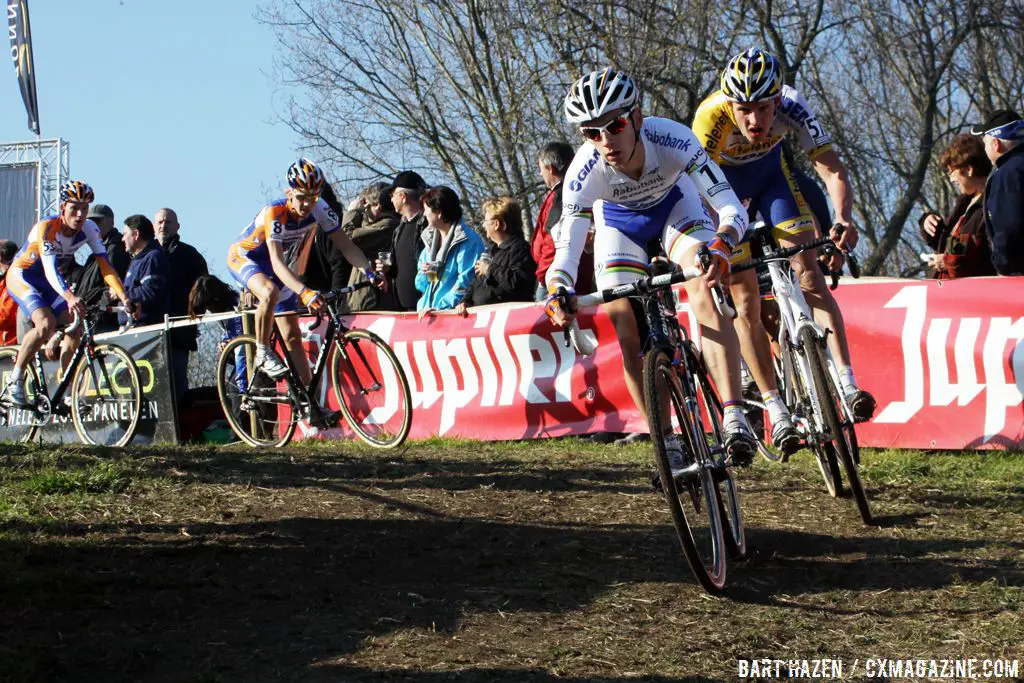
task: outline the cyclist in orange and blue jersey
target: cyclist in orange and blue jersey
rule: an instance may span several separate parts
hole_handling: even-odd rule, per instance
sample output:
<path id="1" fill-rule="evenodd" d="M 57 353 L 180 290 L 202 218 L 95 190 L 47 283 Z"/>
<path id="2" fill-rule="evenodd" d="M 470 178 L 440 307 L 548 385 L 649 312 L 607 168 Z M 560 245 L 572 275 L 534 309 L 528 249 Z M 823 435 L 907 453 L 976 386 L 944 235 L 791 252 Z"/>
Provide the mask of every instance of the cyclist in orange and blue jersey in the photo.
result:
<path id="1" fill-rule="evenodd" d="M 313 311 L 324 305 L 320 292 L 305 287 L 285 261 L 285 253 L 289 247 L 302 239 L 308 231 L 320 226 L 349 262 L 366 273 L 367 278 L 379 286 L 384 285 L 363 252 L 339 227 L 339 218 L 320 196 L 325 184 L 324 176 L 320 169 L 307 159 L 299 159 L 288 168 L 286 197 L 263 208 L 228 249 L 228 266 L 235 280 L 254 294 L 259 301 L 256 313 L 257 352 L 254 361 L 255 367 L 274 379 L 288 373 L 288 368 L 269 347 L 275 313 L 296 313 L 300 302 Z M 281 335 L 298 371 L 300 380 L 308 386 L 311 379 L 311 370 L 302 345 L 298 323 L 294 315 L 285 315 L 277 318 Z"/>
<path id="2" fill-rule="evenodd" d="M 731 59 L 721 77 L 721 88 L 699 104 L 692 129 L 711 157 L 720 163 L 723 172 L 741 200 L 750 200 L 750 207 L 772 226 L 774 237 L 784 246 L 802 245 L 815 239 L 815 229 L 811 211 L 799 189 L 797 180 L 782 154 L 782 140 L 786 134 L 794 134 L 826 186 L 836 217 L 831 235 L 843 249 L 854 249 L 859 235 L 852 221 L 852 192 L 847 169 L 831 146 L 831 140 L 800 93 L 783 82 L 782 70 L 776 58 L 761 49 L 749 49 Z M 761 390 L 773 424 L 773 443 L 787 451 L 799 446 L 799 440 L 788 411 L 777 390 L 768 342 L 761 330 L 758 288 L 754 271 L 747 271 L 733 281 L 732 292 L 738 314 L 736 326 L 746 360 Z M 804 252 L 793 259 L 793 266 L 809 305 L 819 313 L 823 325 L 835 332 L 827 338 L 845 392 L 858 422 L 870 419 L 876 406 L 872 395 L 856 386 L 842 315 L 816 262 L 816 250 Z M 734 262 L 750 259 L 749 247 L 744 242 L 734 252 Z M 841 267 L 841 255 L 837 254 L 831 267 Z"/>
<path id="3" fill-rule="evenodd" d="M 70 181 L 61 187 L 59 214 L 42 219 L 31 229 L 26 242 L 15 256 L 7 275 L 8 291 L 24 314 L 32 320 L 33 327 L 24 335 L 10 380 L 9 393 L 12 403 L 21 406 L 26 405 L 24 368 L 55 332 L 58 321 L 63 325 L 71 322 L 70 311 L 81 315 L 86 311 L 83 304 L 61 275 L 61 266 L 67 263 L 84 244 L 88 244 L 98 263 L 104 280 L 126 307 L 130 308 L 130 303 L 117 273 L 106 257 L 107 252 L 99 235 L 99 227 L 86 217 L 95 192 L 82 181 Z M 61 366 L 66 367 L 80 339 L 81 327 L 61 340 Z M 47 353 L 52 358 L 56 352 L 55 347 Z"/>

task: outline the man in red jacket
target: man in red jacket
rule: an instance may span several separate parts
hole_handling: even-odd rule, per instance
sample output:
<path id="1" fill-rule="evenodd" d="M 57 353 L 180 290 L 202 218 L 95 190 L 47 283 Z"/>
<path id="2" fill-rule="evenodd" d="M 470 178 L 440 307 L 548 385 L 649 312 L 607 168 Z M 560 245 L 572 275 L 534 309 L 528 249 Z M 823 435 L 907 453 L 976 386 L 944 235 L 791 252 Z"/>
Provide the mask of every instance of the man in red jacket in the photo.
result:
<path id="1" fill-rule="evenodd" d="M 0 346 L 17 345 L 16 326 L 18 307 L 7 291 L 6 282 L 6 274 L 18 249 L 17 245 L 9 240 L 0 240 Z"/>
<path id="2" fill-rule="evenodd" d="M 554 258 L 555 248 L 552 231 L 559 221 L 562 213 L 562 184 L 565 173 L 575 153 L 572 147 L 564 142 L 550 142 L 538 154 L 538 165 L 541 177 L 549 190 L 541 205 L 531 240 L 531 253 L 537 265 L 536 273 L 538 285 L 535 301 L 545 301 L 548 295 L 545 283 L 546 273 Z M 575 289 L 578 294 L 595 292 L 593 250 L 589 247 L 582 255 Z"/>

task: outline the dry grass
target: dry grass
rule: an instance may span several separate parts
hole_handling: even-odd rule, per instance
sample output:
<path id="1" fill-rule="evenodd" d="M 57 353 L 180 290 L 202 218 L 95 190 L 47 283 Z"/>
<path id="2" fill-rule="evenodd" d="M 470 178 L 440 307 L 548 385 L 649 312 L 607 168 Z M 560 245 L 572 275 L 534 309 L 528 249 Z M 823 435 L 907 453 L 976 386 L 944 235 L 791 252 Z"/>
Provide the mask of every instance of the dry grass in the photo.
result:
<path id="1" fill-rule="evenodd" d="M 759 463 L 739 474 L 752 557 L 730 567 L 730 589 L 719 599 L 705 595 L 688 573 L 659 497 L 649 491 L 647 455 L 642 447 L 597 446 L 573 440 L 495 445 L 438 440 L 414 444 L 401 454 L 382 454 L 348 444 L 298 446 L 266 454 L 247 449 L 178 448 L 115 452 L 8 447 L 0 463 L 0 625 L 0 681 L 521 681 L 736 680 L 736 659 L 842 657 L 848 664 L 869 657 L 1015 657 L 1021 660 L 1024 458 L 1018 456 L 865 452 L 864 475 L 881 527 L 862 526 L 851 500 L 830 500 L 806 454 L 783 467 Z"/>

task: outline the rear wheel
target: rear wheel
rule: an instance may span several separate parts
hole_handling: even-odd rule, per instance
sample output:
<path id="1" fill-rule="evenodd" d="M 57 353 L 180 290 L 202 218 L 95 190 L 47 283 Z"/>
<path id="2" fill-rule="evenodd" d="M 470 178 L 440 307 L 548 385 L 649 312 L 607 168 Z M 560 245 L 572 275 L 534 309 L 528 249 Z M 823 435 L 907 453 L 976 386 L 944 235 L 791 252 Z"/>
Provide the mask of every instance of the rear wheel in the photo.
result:
<path id="1" fill-rule="evenodd" d="M 808 355 L 821 406 L 824 423 L 830 441 L 826 444 L 842 464 L 847 476 L 847 482 L 855 500 L 860 514 L 865 524 L 874 524 L 868 501 L 860 479 L 850 442 L 839 418 L 842 409 L 840 389 L 832 379 L 824 359 L 823 344 L 810 328 L 804 328 L 801 337 Z"/>
<path id="2" fill-rule="evenodd" d="M 698 581 L 709 593 L 718 593 L 724 588 L 726 577 L 726 559 L 721 508 L 703 433 L 697 435 L 689 415 L 680 379 L 669 355 L 662 349 L 653 349 L 645 356 L 643 377 L 645 401 L 662 489 L 685 557 Z M 673 435 L 682 447 L 684 473 L 674 480 L 666 446 L 666 438 Z"/>
<path id="3" fill-rule="evenodd" d="M 265 374 L 261 369 L 255 369 L 256 341 L 253 336 L 239 336 L 228 342 L 219 356 L 217 366 L 217 383 L 221 404 L 226 417 L 234 432 L 243 441 L 256 447 L 279 447 L 288 443 L 293 436 L 299 415 L 299 402 L 296 392 L 292 389 L 290 377 L 274 379 Z"/>
<path id="4" fill-rule="evenodd" d="M 26 408 L 13 405 L 10 400 L 10 379 L 18 352 L 16 347 L 0 349 L 0 414 L 0 427 L 2 427 L 2 438 L 9 441 L 24 442 L 33 440 L 37 434 L 40 426 L 48 421 L 50 416 L 50 404 L 47 396 L 42 392 L 34 363 L 29 363 L 24 371 L 26 395 L 30 404 L 34 404 L 37 408 Z"/>
<path id="5" fill-rule="evenodd" d="M 355 329 L 347 331 L 335 344 L 331 361 L 331 375 L 336 397 L 346 420 L 355 433 L 367 444 L 380 448 L 396 448 L 404 442 L 411 427 L 412 411 L 411 394 L 407 378 L 393 350 L 378 336 L 366 330 Z"/>
<path id="6" fill-rule="evenodd" d="M 127 351 L 121 347 L 111 344 L 103 344 L 85 350 L 75 369 L 71 387 L 71 413 L 75 430 L 85 444 L 122 447 L 134 438 L 141 415 L 142 385 L 137 366 Z"/>

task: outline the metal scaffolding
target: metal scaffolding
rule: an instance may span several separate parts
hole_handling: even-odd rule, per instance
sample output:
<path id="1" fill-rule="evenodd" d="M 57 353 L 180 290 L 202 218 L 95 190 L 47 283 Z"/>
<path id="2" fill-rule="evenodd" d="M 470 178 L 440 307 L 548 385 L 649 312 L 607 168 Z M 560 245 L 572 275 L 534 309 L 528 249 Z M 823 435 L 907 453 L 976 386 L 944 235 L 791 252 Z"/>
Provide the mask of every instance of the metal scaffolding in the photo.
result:
<path id="1" fill-rule="evenodd" d="M 6 143 L 0 143 L 0 166 L 18 166 L 34 164 L 37 168 L 36 221 L 44 216 L 56 214 L 59 206 L 59 188 L 69 177 L 69 143 L 61 138 L 56 139 Z"/>

